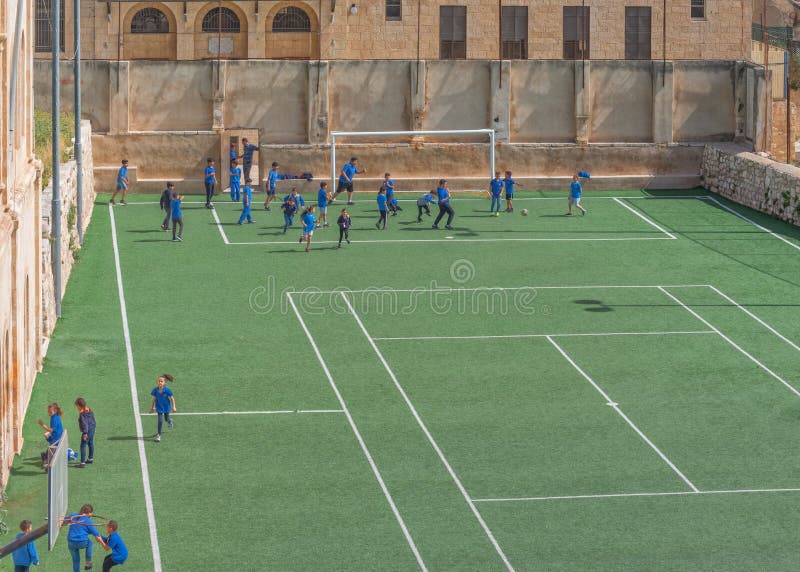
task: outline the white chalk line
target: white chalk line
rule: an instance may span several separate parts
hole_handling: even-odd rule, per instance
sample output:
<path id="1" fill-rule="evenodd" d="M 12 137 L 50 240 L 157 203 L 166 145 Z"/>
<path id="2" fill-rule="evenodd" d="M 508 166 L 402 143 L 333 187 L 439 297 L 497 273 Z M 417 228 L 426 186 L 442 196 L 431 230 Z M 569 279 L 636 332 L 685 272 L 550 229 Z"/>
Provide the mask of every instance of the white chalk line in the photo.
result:
<path id="1" fill-rule="evenodd" d="M 427 340 L 468 340 L 473 339 L 482 340 L 528 338 L 593 337 L 622 336 L 654 336 L 677 335 L 712 334 L 717 334 L 712 330 L 704 330 L 700 331 L 656 331 L 634 332 L 608 332 L 586 333 L 566 333 L 544 334 L 519 334 L 497 335 L 478 335 L 456 336 L 422 336 L 400 337 L 374 337 L 374 341 L 404 341 Z"/>
<path id="2" fill-rule="evenodd" d="M 322 409 L 318 410 L 278 410 L 256 411 L 218 411 L 196 412 L 172 412 L 169 416 L 204 416 L 227 415 L 268 415 L 291 414 L 339 414 L 344 413 L 344 410 Z M 140 416 L 156 416 L 158 413 L 141 413 Z"/>
<path id="3" fill-rule="evenodd" d="M 678 239 L 674 235 L 670 233 L 663 228 L 652 220 L 630 206 L 624 203 L 621 199 L 615 198 L 614 201 L 618 204 L 622 206 L 648 224 L 652 226 L 672 239 Z"/>
<path id="4" fill-rule="evenodd" d="M 369 334 L 354 308 L 345 294 L 341 293 L 350 313 L 353 317 L 397 389 L 420 427 L 459 490 L 507 569 L 512 572 L 514 569 L 484 519 L 471 499 L 461 481 L 444 455 L 441 449 L 417 411 L 412 402 L 398 380 L 379 348 Z"/>
<path id="5" fill-rule="evenodd" d="M 344 294 L 358 294 L 365 293 L 376 294 L 397 293 L 476 292 L 507 291 L 554 290 L 619 289 L 643 289 L 711 287 L 706 284 L 686 284 L 684 285 L 546 285 L 542 286 L 538 285 L 511 287 L 498 287 L 494 286 L 478 287 L 455 287 L 399 289 L 378 287 L 366 289 L 342 290 L 322 290 L 312 289 L 292 292 L 292 295 Z"/>
<path id="6" fill-rule="evenodd" d="M 292 297 L 292 293 L 287 293 L 290 304 L 328 380 L 330 385 L 338 400 L 353 432 L 368 462 L 391 509 L 421 570 L 427 572 L 427 568 L 415 543 L 400 513 L 366 444 L 362 437 L 352 416 L 312 335 L 301 315 Z"/>
<path id="7" fill-rule="evenodd" d="M 676 238 L 660 237 L 607 237 L 593 238 L 589 237 L 567 238 L 544 238 L 540 237 L 518 238 L 460 238 L 455 237 L 439 239 L 403 239 L 365 240 L 351 239 L 351 243 L 355 244 L 420 243 L 453 243 L 476 242 L 484 243 L 503 242 L 613 242 L 636 241 L 672 240 Z M 269 245 L 284 245 L 289 246 L 297 242 L 291 239 L 284 241 L 263 241 L 241 242 L 230 242 L 225 244 L 236 246 Z M 325 244 L 338 244 L 338 240 L 318 240 L 312 241 L 312 245 Z"/>
<path id="8" fill-rule="evenodd" d="M 127 314 L 127 309 L 124 292 L 115 218 L 112 206 L 108 205 L 111 222 L 112 240 L 114 255 L 123 332 L 126 351 L 131 397 L 133 409 L 142 479 L 152 552 L 154 572 L 161 572 L 162 568 L 160 556 L 160 550 L 153 505 L 148 466 L 143 437 L 143 429 L 140 415 L 132 347 Z"/>
<path id="9" fill-rule="evenodd" d="M 695 493 L 700 491 L 684 474 L 627 416 L 599 385 L 582 369 L 577 364 L 551 337 L 547 337 L 547 339 L 581 376 L 589 382 L 603 397 L 608 405 L 625 420 L 625 421 L 656 453 Z"/>
<path id="10" fill-rule="evenodd" d="M 578 495 L 548 496 L 508 498 L 493 498 L 473 499 L 473 502 L 497 503 L 516 502 L 595 499 L 616 498 L 654 497 L 673 496 L 687 496 L 733 494 L 778 493 L 800 492 L 800 488 L 769 488 L 765 489 L 755 489 L 684 491 L 629 493 L 594 494 Z"/>
<path id="11" fill-rule="evenodd" d="M 216 210 L 217 209 L 212 210 L 213 217 L 216 221 L 216 225 L 220 233 L 225 244 L 227 245 L 231 244 L 222 226 Z"/>
<path id="12" fill-rule="evenodd" d="M 791 392 L 800 397 L 800 392 L 790 384 L 749 353 L 705 319 L 675 296 L 665 289 L 667 287 L 658 287 L 662 292 L 715 332 L 729 344 L 741 353 L 759 367 L 790 390 Z"/>
<path id="13" fill-rule="evenodd" d="M 763 226 L 757 223 L 744 215 L 722 203 L 711 195 L 703 198 L 713 203 L 741 219 L 749 223 L 762 231 L 787 244 L 796 250 L 800 250 L 800 244 L 797 244 L 783 237 Z"/>

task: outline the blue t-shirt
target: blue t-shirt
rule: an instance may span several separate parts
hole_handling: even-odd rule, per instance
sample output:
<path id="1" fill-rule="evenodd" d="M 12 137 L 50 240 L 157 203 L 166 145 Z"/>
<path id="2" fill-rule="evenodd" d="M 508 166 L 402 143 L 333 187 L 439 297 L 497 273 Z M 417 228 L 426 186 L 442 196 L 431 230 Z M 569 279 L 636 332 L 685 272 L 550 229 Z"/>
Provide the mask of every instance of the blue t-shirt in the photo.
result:
<path id="1" fill-rule="evenodd" d="M 328 199 L 327 190 L 322 188 L 320 188 L 318 192 L 318 206 L 321 207 L 326 207 L 328 203 Z"/>
<path id="2" fill-rule="evenodd" d="M 268 190 L 274 190 L 276 182 L 279 177 L 278 171 L 275 169 L 271 169 L 268 174 Z"/>
<path id="3" fill-rule="evenodd" d="M 378 210 L 381 211 L 386 211 L 387 209 L 387 197 L 386 195 L 381 193 L 377 195 L 377 199 Z"/>
<path id="4" fill-rule="evenodd" d="M 39 565 L 39 559 L 34 542 L 31 542 L 26 545 L 21 547 L 14 551 L 12 556 L 14 565 L 17 566 L 24 566 Z M 18 533 L 15 538 L 18 539 L 26 535 L 25 533 Z"/>
<path id="5" fill-rule="evenodd" d="M 507 196 L 510 196 L 514 194 L 514 190 L 515 180 L 512 178 L 508 177 L 503 180 L 505 191 Z"/>
<path id="6" fill-rule="evenodd" d="M 307 213 L 302 216 L 303 230 L 305 232 L 310 232 L 314 230 L 315 220 L 315 215 L 311 213 Z"/>
<path id="7" fill-rule="evenodd" d="M 450 198 L 449 193 L 446 188 L 442 187 L 437 187 L 437 191 L 436 189 L 439 204 L 449 205 Z"/>
<path id="8" fill-rule="evenodd" d="M 348 162 L 343 166 L 342 170 L 344 174 L 340 174 L 339 181 L 344 183 L 351 182 L 353 178 L 357 172 L 357 167 L 352 163 Z M 347 177 L 344 177 L 346 173 Z"/>
<path id="9" fill-rule="evenodd" d="M 249 185 L 245 185 L 243 189 L 243 193 L 242 200 L 244 206 L 249 207 L 252 203 L 252 190 Z"/>
<path id="10" fill-rule="evenodd" d="M 121 537 L 118 532 L 115 531 L 104 539 L 106 543 L 111 549 L 111 556 L 113 561 L 118 564 L 123 564 L 126 560 L 128 556 L 128 550 Z"/>
<path id="11" fill-rule="evenodd" d="M 490 191 L 492 197 L 500 197 L 502 193 L 503 187 L 503 180 L 499 179 L 492 179 L 490 185 Z"/>
<path id="12" fill-rule="evenodd" d="M 233 150 L 230 150 L 230 160 L 232 161 L 237 159 L 237 152 L 235 149 L 231 149 Z"/>
<path id="13" fill-rule="evenodd" d="M 47 439 L 48 443 L 53 444 L 58 442 L 61 438 L 63 434 L 63 425 L 59 415 L 55 414 L 50 417 L 50 426 L 53 430 L 50 435 Z"/>
<path id="14" fill-rule="evenodd" d="M 151 391 L 151 395 L 155 398 L 155 408 L 157 413 L 167 413 L 171 412 L 171 403 L 170 399 L 173 395 L 173 393 L 169 388 L 165 386 L 163 392 L 159 392 L 158 386 Z"/>
<path id="15" fill-rule="evenodd" d="M 118 172 L 117 179 L 118 184 L 119 183 L 123 184 L 127 181 L 128 167 L 126 166 L 121 166 Z"/>
<path id="16" fill-rule="evenodd" d="M 244 163 L 252 163 L 253 157 L 253 153 L 258 150 L 258 146 L 253 144 L 248 143 L 248 144 L 244 146 L 242 156 Z"/>
<path id="17" fill-rule="evenodd" d="M 385 184 L 386 194 L 387 198 L 391 199 L 394 195 L 395 187 L 393 180 L 389 179 L 385 181 L 384 186 Z"/>
<path id="18" fill-rule="evenodd" d="M 215 174 L 216 171 L 214 166 L 207 166 L 204 171 L 205 175 L 205 179 L 204 179 L 206 183 L 212 183 L 214 182 Z"/>
<path id="19" fill-rule="evenodd" d="M 286 196 L 285 195 L 283 203 L 287 202 L 291 197 L 295 202 L 295 206 L 299 208 L 300 207 L 304 206 L 305 204 L 304 200 L 300 194 L 292 195 L 290 194 Z"/>
<path id="20" fill-rule="evenodd" d="M 230 170 L 230 181 L 231 185 L 239 185 L 242 171 L 240 167 L 236 166 L 235 169 L 233 166 Z"/>
<path id="21" fill-rule="evenodd" d="M 581 198 L 582 187 L 581 183 L 577 181 L 573 181 L 570 185 L 571 193 L 571 198 Z"/>
<path id="22" fill-rule="evenodd" d="M 182 217 L 181 206 L 181 200 L 179 199 L 173 198 L 170 203 L 171 215 L 172 219 L 177 219 Z"/>
<path id="23" fill-rule="evenodd" d="M 101 536 L 88 516 L 77 513 L 72 513 L 65 518 L 65 523 L 69 524 L 68 541 L 75 543 L 81 543 L 87 541 L 90 533 L 95 537 Z"/>

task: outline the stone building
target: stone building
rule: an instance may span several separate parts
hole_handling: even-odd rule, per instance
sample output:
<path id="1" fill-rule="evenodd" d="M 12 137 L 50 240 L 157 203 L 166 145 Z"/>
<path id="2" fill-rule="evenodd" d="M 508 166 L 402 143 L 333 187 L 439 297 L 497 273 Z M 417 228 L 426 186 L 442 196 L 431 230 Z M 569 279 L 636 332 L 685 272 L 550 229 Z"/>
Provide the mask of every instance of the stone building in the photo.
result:
<path id="1" fill-rule="evenodd" d="M 280 1 L 269 0 L 227 1 L 190 0 L 175 2 L 81 0 L 82 52 L 85 59 L 116 60 L 281 59 L 363 60 L 510 59 L 558 60 L 563 59 L 593 59 L 742 60 L 749 54 L 752 0 L 551 0 L 502 0 L 502 9 L 496 0 L 340 0 Z M 52 0 L 36 0 L 36 57 L 48 58 L 51 47 L 49 17 Z M 64 45 L 72 46 L 73 0 L 64 0 Z"/>
<path id="2" fill-rule="evenodd" d="M 33 110 L 32 106 L 33 62 L 33 34 L 28 23 L 32 22 L 31 3 L 20 0 L 7 0 L 0 11 L 0 133 L 0 262 L 0 488 L 6 482 L 11 461 L 22 445 L 22 423 L 36 373 L 41 363 L 41 292 L 40 173 L 33 155 Z"/>

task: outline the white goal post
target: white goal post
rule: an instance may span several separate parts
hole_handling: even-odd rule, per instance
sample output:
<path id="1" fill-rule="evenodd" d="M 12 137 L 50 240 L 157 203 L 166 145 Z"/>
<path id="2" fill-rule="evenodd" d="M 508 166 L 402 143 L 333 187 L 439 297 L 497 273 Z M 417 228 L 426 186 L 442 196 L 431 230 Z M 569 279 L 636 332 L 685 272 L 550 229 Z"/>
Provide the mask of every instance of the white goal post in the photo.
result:
<path id="1" fill-rule="evenodd" d="M 340 169 L 337 165 L 336 158 L 336 144 L 337 138 L 364 137 L 377 137 L 416 136 L 427 135 L 450 136 L 471 135 L 480 134 L 489 136 L 490 150 L 490 172 L 487 179 L 491 180 L 494 176 L 495 168 L 495 129 L 463 129 L 461 130 L 430 130 L 408 131 L 390 131 L 356 132 L 334 131 L 330 133 L 331 145 L 331 192 L 335 191 Z"/>

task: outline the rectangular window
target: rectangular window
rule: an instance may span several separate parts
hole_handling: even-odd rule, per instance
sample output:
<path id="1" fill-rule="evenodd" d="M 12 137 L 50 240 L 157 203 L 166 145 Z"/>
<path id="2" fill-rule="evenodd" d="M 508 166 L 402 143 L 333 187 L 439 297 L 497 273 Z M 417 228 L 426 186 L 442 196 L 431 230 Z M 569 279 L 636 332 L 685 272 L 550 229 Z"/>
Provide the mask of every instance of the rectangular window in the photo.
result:
<path id="1" fill-rule="evenodd" d="M 563 58 L 573 60 L 590 58 L 590 36 L 589 32 L 590 18 L 590 8 L 578 6 L 565 6 L 563 9 Z"/>
<path id="2" fill-rule="evenodd" d="M 35 52 L 50 52 L 52 49 L 52 11 L 53 0 L 36 0 L 35 29 Z M 60 51 L 64 53 L 65 47 L 64 1 L 60 0 Z"/>
<path id="3" fill-rule="evenodd" d="M 385 19 L 388 21 L 398 21 L 402 20 L 402 0 L 386 0 L 385 7 Z"/>
<path id="4" fill-rule="evenodd" d="M 691 0 L 691 19 L 705 19 L 705 0 Z"/>
<path id="5" fill-rule="evenodd" d="M 466 25 L 467 11 L 466 6 L 440 6 L 440 59 L 466 59 Z"/>
<path id="6" fill-rule="evenodd" d="M 646 60 L 651 59 L 651 7 L 629 7 L 625 7 L 625 58 L 631 60 Z"/>
<path id="7" fill-rule="evenodd" d="M 528 8 L 525 6 L 503 6 L 501 13 L 501 27 L 502 57 L 505 59 L 528 59 Z"/>

